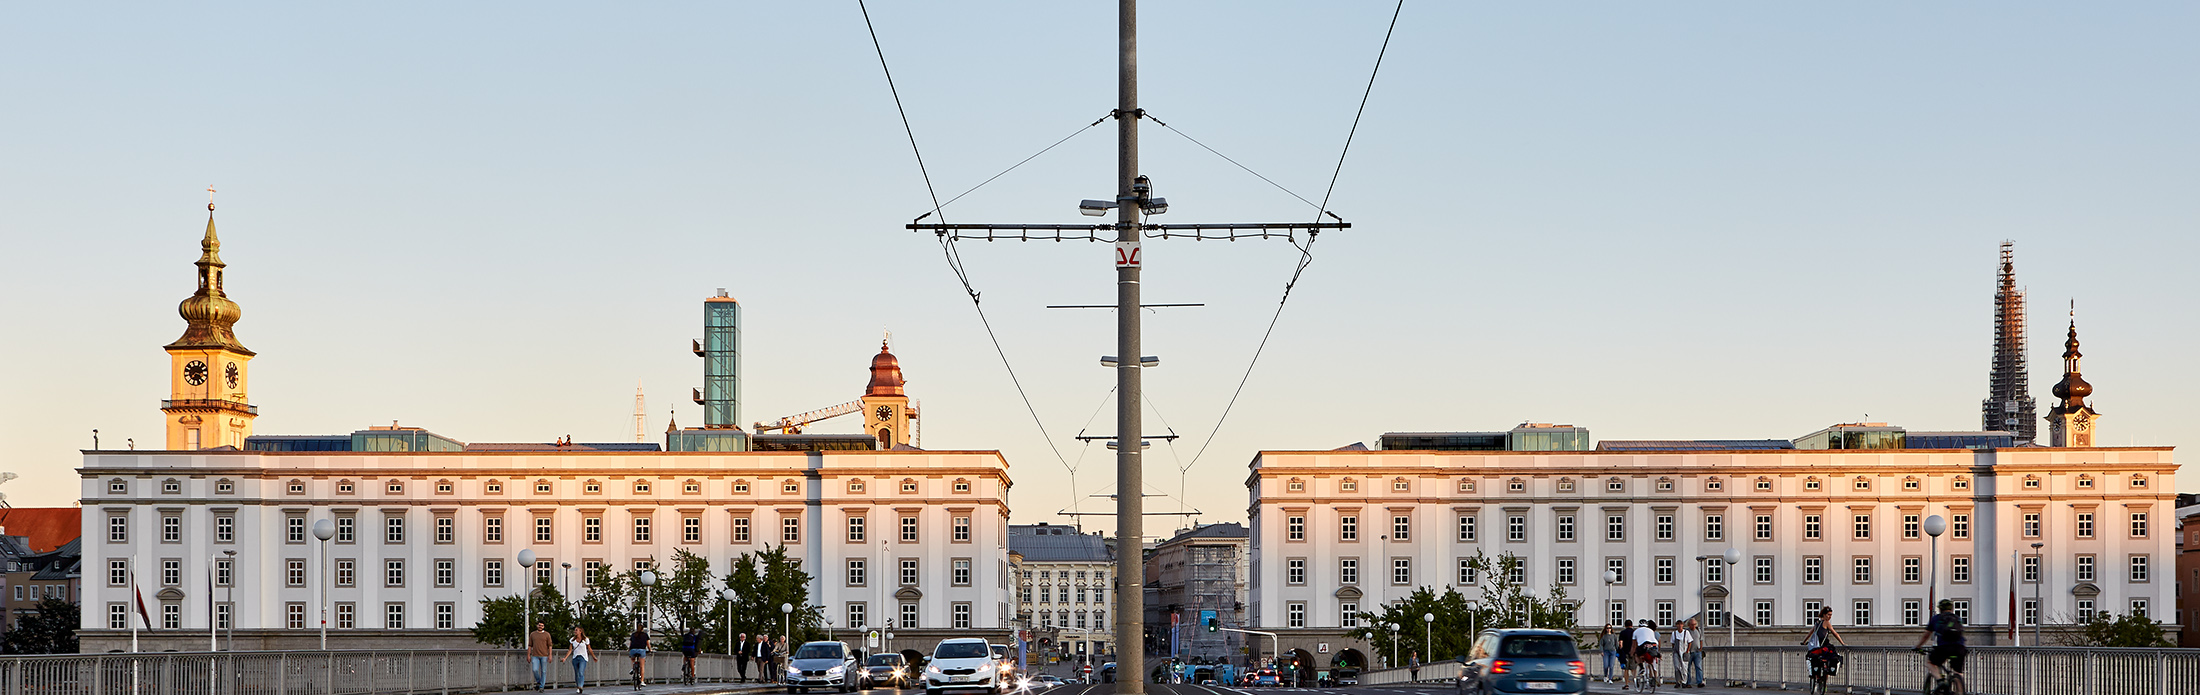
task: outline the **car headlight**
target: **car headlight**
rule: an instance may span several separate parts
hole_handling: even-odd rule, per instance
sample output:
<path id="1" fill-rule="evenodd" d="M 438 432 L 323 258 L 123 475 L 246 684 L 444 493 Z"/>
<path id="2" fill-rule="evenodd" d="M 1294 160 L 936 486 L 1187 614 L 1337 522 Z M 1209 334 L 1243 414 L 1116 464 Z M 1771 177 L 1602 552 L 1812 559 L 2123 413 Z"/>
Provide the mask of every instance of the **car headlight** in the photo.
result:
<path id="1" fill-rule="evenodd" d="M 937 665 L 929 665 L 926 670 L 926 673 L 930 675 L 940 675 L 942 672 Z"/>
<path id="2" fill-rule="evenodd" d="M 845 666 L 834 666 L 827 670 L 827 676 L 840 675 L 845 672 Z"/>
<path id="3" fill-rule="evenodd" d="M 800 669 L 791 665 L 786 668 L 788 675 L 798 675 L 801 673 L 801 669 Z"/>

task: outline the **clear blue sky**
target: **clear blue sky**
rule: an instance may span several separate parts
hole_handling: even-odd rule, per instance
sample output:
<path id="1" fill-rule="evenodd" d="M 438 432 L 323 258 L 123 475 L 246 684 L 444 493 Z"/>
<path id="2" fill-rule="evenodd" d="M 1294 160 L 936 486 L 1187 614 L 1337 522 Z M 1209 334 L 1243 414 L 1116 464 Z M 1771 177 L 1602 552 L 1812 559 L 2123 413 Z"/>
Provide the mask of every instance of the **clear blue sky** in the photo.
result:
<path id="1" fill-rule="evenodd" d="M 1920 429 L 1971 429 L 1987 385 L 1995 245 L 2016 239 L 2020 276 L 2034 298 L 2033 389 L 2044 402 L 2057 374 L 2063 304 L 2076 297 L 2108 443 L 2179 445 L 2198 435 L 2194 257 L 2200 254 L 2199 7 L 2191 3 L 1469 3 L 1409 2 L 1332 207 L 1358 226 L 1326 237 L 1236 411 L 1206 455 L 1179 481 L 1250 357 L 1296 254 L 1283 242 L 1149 244 L 1146 298 L 1209 305 L 1149 315 L 1151 423 L 1187 436 L 1151 452 L 1148 481 L 1222 521 L 1243 518 L 1245 465 L 1257 449 L 1332 448 L 1397 430 L 1503 429 L 1524 420 L 1580 423 L 1602 438 L 1795 437 L 1836 421 L 1885 420 Z M 653 439 L 671 406 L 693 424 L 701 299 L 723 286 L 745 302 L 745 420 L 767 419 L 854 399 L 881 330 L 892 329 L 933 448 L 1001 448 L 1012 461 L 1018 521 L 1044 521 L 1073 500 L 1065 469 L 1035 430 L 934 244 L 899 227 L 929 206 L 854 2 L 805 3 L 14 5 L 0 35 L 0 228 L 8 253 L 0 433 L 13 503 L 67 505 L 90 430 L 158 445 L 166 359 L 158 347 L 180 335 L 208 183 L 220 188 L 220 224 L 265 433 L 335 433 L 396 420 L 473 442 L 628 439 L 634 384 L 647 387 Z M 1390 13 L 1389 3 L 1154 3 L 1143 16 L 1144 104 L 1153 114 L 1312 198 L 1326 182 Z M 881 3 L 871 9 L 936 182 L 951 195 L 1099 117 L 1114 105 L 1113 3 Z M 1110 301 L 1109 250 L 1095 244 L 967 244 L 963 251 L 1002 340 L 1084 493 L 1105 492 L 1113 473 L 1107 450 L 1071 441 L 1113 383 L 1095 358 L 1113 350 L 1108 312 L 1043 310 L 1042 305 Z M 1101 126 L 950 208 L 955 221 L 1078 222 L 1074 201 L 1112 193 L 1112 132 Z M 1175 136 L 1148 126 L 1144 168 L 1174 205 L 1164 222 L 1304 220 L 1310 209 Z"/>

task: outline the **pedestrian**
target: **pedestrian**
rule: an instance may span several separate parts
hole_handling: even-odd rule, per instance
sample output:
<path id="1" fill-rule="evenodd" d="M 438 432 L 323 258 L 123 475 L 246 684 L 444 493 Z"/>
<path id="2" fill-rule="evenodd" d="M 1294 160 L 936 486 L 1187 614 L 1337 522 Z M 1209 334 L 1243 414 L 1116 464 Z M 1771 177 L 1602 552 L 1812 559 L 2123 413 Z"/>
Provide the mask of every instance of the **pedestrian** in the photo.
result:
<path id="1" fill-rule="evenodd" d="M 646 685 L 646 658 L 650 649 L 650 635 L 646 624 L 637 624 L 637 629 L 628 637 L 628 655 L 632 662 L 635 683 L 637 687 Z"/>
<path id="2" fill-rule="evenodd" d="M 1619 658 L 1622 669 L 1622 674 L 1621 678 L 1622 690 L 1626 690 L 1631 687 L 1635 665 L 1635 651 L 1632 639 L 1634 624 L 1632 620 L 1622 622 L 1617 632 L 1619 652 Z"/>
<path id="3" fill-rule="evenodd" d="M 1689 620 L 1689 626 L 1691 650 L 1687 653 L 1686 658 L 1692 671 L 1692 677 L 1687 687 L 1704 688 L 1702 663 L 1705 653 L 1705 642 L 1700 622 L 1696 620 Z"/>
<path id="4" fill-rule="evenodd" d="M 736 677 L 738 682 L 746 682 L 748 678 L 748 666 L 750 658 L 750 652 L 747 633 L 743 632 L 735 639 L 730 649 L 735 655 L 736 667 Z"/>
<path id="5" fill-rule="evenodd" d="M 769 683 L 779 682 L 779 672 L 776 667 L 775 660 L 775 654 L 770 637 L 763 634 L 755 635 L 754 655 L 759 669 L 758 682 Z"/>
<path id="6" fill-rule="evenodd" d="M 1656 664 L 1659 644 L 1654 621 L 1650 619 L 1643 619 L 1635 629 L 1630 641 L 1630 648 L 1636 655 L 1637 672 L 1647 671 L 1647 676 L 1654 681 L 1656 677 Z"/>
<path id="7" fill-rule="evenodd" d="M 536 682 L 536 691 L 546 690 L 549 662 L 553 654 L 552 637 L 547 630 L 546 623 L 538 622 L 533 631 L 528 635 L 527 650 L 532 674 Z"/>
<path id="8" fill-rule="evenodd" d="M 1672 664 L 1673 672 L 1673 680 L 1676 688 L 1687 688 L 1687 683 L 1685 669 L 1686 655 L 1691 649 L 1691 632 L 1688 628 L 1692 621 L 1684 620 L 1674 624 L 1668 642 L 1675 657 Z"/>
<path id="9" fill-rule="evenodd" d="M 1414 681 L 1418 681 L 1418 674 L 1420 662 L 1417 650 L 1413 650 L 1409 652 L 1408 663 L 1410 680 Z"/>
<path id="10" fill-rule="evenodd" d="M 573 668 L 576 693 L 585 693 L 585 670 L 594 659 L 589 638 L 581 627 L 576 626 L 571 629 L 567 659 Z"/>
<path id="11" fill-rule="evenodd" d="M 1618 642 L 1618 638 L 1612 625 L 1608 624 L 1603 627 L 1598 639 L 1598 647 L 1603 657 L 1603 681 L 1607 683 L 1612 682 L 1612 673 L 1617 654 L 1616 650 Z"/>

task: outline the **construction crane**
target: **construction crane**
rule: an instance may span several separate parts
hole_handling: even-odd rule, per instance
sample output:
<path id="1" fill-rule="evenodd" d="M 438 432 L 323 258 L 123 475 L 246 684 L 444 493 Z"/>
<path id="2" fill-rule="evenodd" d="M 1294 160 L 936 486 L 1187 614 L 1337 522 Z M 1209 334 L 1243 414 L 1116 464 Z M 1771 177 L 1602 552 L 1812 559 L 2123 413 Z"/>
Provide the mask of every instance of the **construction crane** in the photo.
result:
<path id="1" fill-rule="evenodd" d="M 781 418 L 769 426 L 761 422 L 754 423 L 754 432 L 759 434 L 771 431 L 780 431 L 787 434 L 801 434 L 803 429 L 816 422 L 835 417 L 861 411 L 865 405 L 859 400 Z"/>

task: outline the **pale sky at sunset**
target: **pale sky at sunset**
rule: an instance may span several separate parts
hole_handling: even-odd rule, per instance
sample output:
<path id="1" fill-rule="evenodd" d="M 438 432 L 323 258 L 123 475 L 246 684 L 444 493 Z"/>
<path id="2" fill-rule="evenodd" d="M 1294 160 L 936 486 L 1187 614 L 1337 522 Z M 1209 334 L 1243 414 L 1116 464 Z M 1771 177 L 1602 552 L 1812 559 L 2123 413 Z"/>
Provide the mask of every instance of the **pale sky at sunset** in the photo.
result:
<path id="1" fill-rule="evenodd" d="M 6 250 L 0 469 L 24 476 L 0 488 L 16 506 L 71 505 L 92 428 L 109 448 L 158 448 L 176 304 L 191 293 L 207 185 L 220 189 L 217 216 L 264 434 L 336 434 L 396 420 L 466 441 L 631 441 L 634 385 L 647 389 L 650 441 L 660 441 L 668 410 L 696 425 L 701 301 L 721 286 L 743 301 L 744 424 L 854 400 L 885 329 L 923 407 L 925 447 L 1005 451 L 1018 523 L 1052 521 L 1079 496 L 1112 490 L 1111 452 L 1070 437 L 1114 432 L 1100 355 L 1115 352 L 1109 311 L 1042 308 L 1113 301 L 1111 249 L 1090 243 L 962 245 L 974 286 L 1076 483 L 1035 428 L 935 243 L 900 228 L 930 205 L 854 1 L 782 3 L 14 4 L 0 27 L 0 239 Z M 1337 448 L 1391 431 L 1502 430 L 1524 421 L 1582 424 L 1598 438 L 1788 438 L 1863 418 L 1930 430 L 1976 429 L 1987 388 L 1996 244 L 2011 238 L 2032 304 L 2032 387 L 2045 412 L 2073 297 L 2106 445 L 2200 444 L 2196 255 L 2200 257 L 2200 6 L 2192 3 L 1474 3 L 1410 0 L 1330 207 L 1356 226 L 1324 237 L 1243 397 L 1205 456 L 1180 480 L 1245 369 L 1297 254 L 1283 241 L 1147 243 L 1146 301 L 1207 304 L 1147 314 L 1149 431 L 1184 435 L 1149 451 L 1147 481 L 1221 521 L 1244 519 L 1246 464 L 1259 449 Z M 1305 196 L 1320 199 L 1391 13 L 1390 2 L 1153 2 L 1142 13 L 1143 105 L 1155 116 Z M 1104 115 L 1114 104 L 1114 2 L 878 3 L 870 9 L 934 181 L 947 198 Z M 1081 223 L 1076 201 L 1113 196 L 1113 126 L 1103 124 L 947 208 L 952 222 Z M 1144 169 L 1172 205 L 1163 222 L 1305 221 L 1312 209 L 1151 122 L 1143 130 Z"/>

